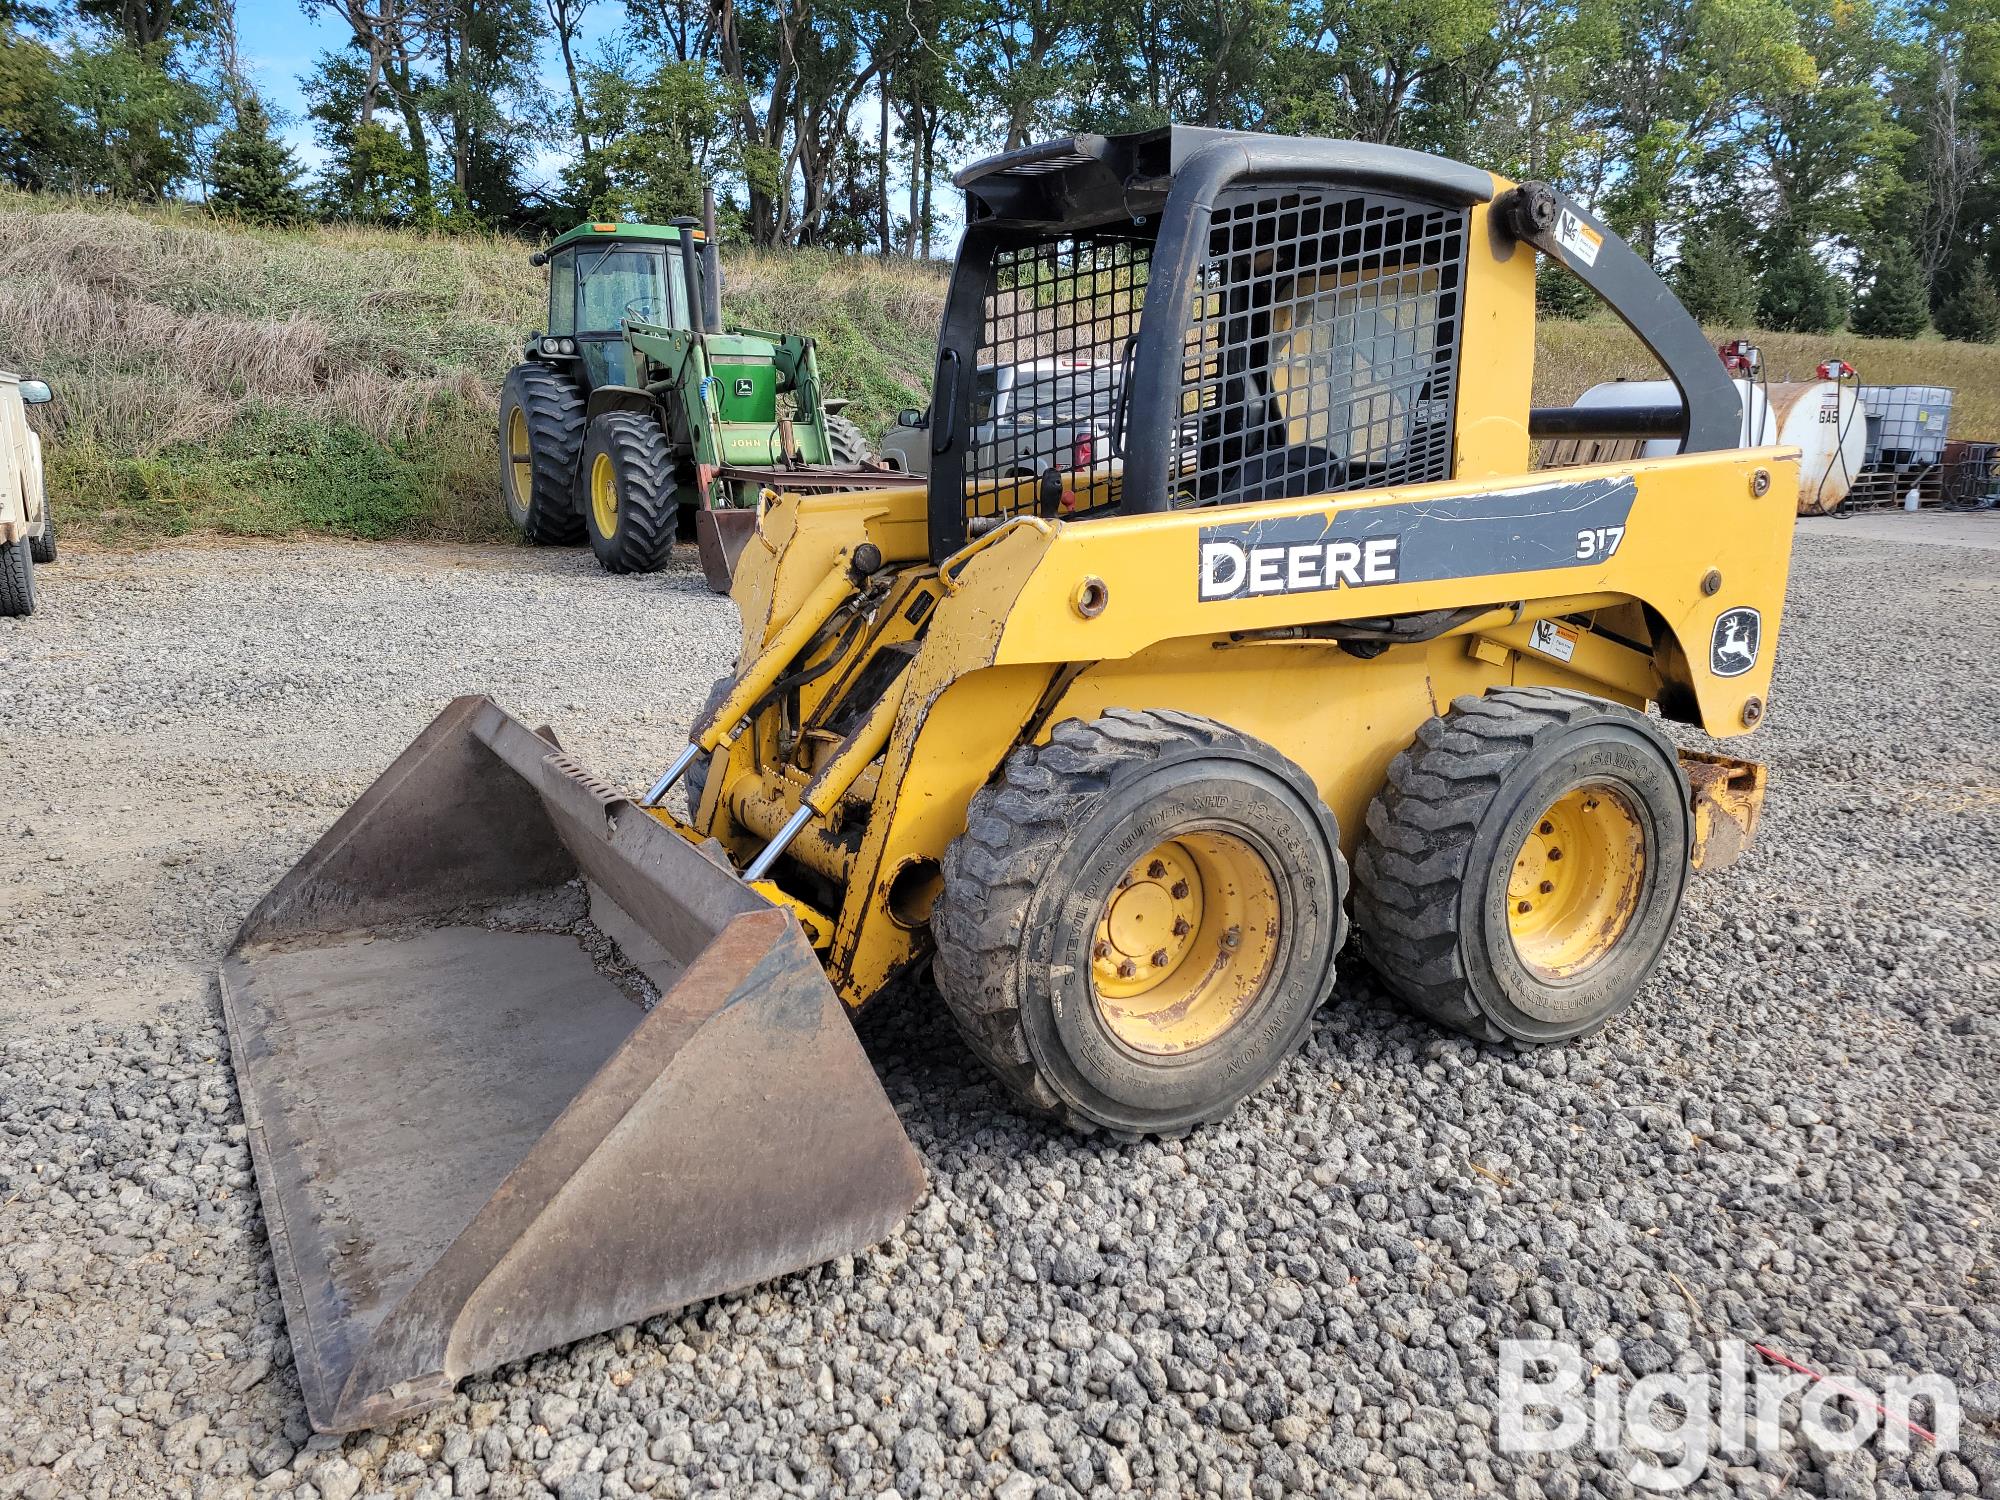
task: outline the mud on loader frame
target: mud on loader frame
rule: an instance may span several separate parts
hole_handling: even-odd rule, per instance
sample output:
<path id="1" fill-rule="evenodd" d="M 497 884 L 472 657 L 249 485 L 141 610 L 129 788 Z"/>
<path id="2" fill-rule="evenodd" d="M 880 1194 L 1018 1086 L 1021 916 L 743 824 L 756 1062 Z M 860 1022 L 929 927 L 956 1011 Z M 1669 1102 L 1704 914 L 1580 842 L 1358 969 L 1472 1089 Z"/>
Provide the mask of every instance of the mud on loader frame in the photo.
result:
<path id="1" fill-rule="evenodd" d="M 224 968 L 224 1003 L 311 1419 L 332 1430 L 377 1422 L 440 1400 L 465 1373 L 871 1243 L 922 1194 L 922 1170 L 843 1018 L 927 961 L 966 1040 L 1024 1105 L 1089 1130 L 1172 1134 L 1224 1114 L 1290 1056 L 1330 988 L 1350 896 L 1364 952 L 1404 1000 L 1475 1035 L 1551 1041 L 1602 1026 L 1641 988 L 1670 932 L 1690 866 L 1730 858 L 1754 826 L 1762 770 L 1724 757 L 1679 757 L 1643 709 L 1734 736 L 1763 716 L 1790 551 L 1796 452 L 1734 450 L 1737 399 L 1692 321 L 1615 235 L 1549 190 L 1391 148 L 1180 129 L 1037 145 L 961 173 L 969 214 L 936 364 L 930 485 L 771 499 L 737 569 L 741 662 L 658 782 L 632 802 L 483 698 L 452 704 L 253 914 Z M 1561 259 L 1623 315 L 1682 391 L 1681 411 L 1633 418 L 1682 433 L 1680 457 L 1532 472 L 1532 437 L 1587 419 L 1529 411 L 1536 251 Z M 981 447 L 977 370 L 1030 357 L 1120 364 L 1116 435 L 1091 469 L 1013 478 Z M 609 971 L 577 945 L 595 929 L 618 945 Z M 664 800 L 687 778 L 685 821 Z"/>

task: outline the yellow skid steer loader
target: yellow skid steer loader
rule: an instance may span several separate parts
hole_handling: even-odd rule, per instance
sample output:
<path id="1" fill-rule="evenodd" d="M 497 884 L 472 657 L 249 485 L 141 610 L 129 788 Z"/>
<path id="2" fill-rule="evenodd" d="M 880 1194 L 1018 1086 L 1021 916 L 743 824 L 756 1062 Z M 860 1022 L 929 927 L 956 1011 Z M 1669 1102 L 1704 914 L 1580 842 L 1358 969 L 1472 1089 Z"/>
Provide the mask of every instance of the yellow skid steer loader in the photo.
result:
<path id="1" fill-rule="evenodd" d="M 1738 450 L 1739 398 L 1696 325 L 1617 236 L 1555 191 L 1399 149 L 1181 128 L 1057 140 L 983 161 L 959 175 L 968 214 L 935 364 L 928 485 L 767 499 L 737 575 L 741 662 L 650 790 L 628 799 L 484 698 L 452 703 L 251 915 L 222 970 L 224 1008 L 309 1416 L 325 1431 L 378 1423 L 442 1400 L 464 1374 L 871 1244 L 921 1197 L 924 1173 L 847 1021 L 904 974 L 925 970 L 968 1043 L 1023 1108 L 1114 1138 L 1176 1134 L 1223 1116 L 1286 1062 L 1329 994 L 1351 919 L 1359 952 L 1412 1007 L 1480 1038 L 1552 1043 L 1600 1028 L 1636 997 L 1671 935 L 1690 869 L 1729 861 L 1751 835 L 1764 786 L 1759 766 L 1677 751 L 1646 710 L 1729 737 L 1764 716 L 1795 516 L 1796 450 Z M 1530 410 L 1536 256 L 1554 257 L 1600 294 L 1658 359 L 1681 399 L 1656 408 Z M 1677 437 L 1678 456 L 1538 470 L 1537 439 Z M 1003 412 L 990 374 L 1018 372 Z"/>

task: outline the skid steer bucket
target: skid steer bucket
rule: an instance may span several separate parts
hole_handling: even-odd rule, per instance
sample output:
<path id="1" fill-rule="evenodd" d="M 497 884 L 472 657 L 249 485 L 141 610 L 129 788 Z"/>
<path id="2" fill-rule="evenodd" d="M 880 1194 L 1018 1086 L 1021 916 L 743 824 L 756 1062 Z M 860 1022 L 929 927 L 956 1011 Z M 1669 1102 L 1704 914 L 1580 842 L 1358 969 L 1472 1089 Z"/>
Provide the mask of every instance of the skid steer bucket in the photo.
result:
<path id="1" fill-rule="evenodd" d="M 373 1426 L 444 1400 L 463 1375 L 869 1246 L 923 1194 L 924 1172 L 796 920 L 743 886 L 717 848 L 695 847 L 575 766 L 556 746 L 481 697 L 453 702 L 251 913 L 221 969 L 222 998 L 259 1187 L 309 1417 L 322 1432 Z M 586 893 L 592 922 L 660 992 L 649 1010 L 603 973 L 575 932 Z"/>

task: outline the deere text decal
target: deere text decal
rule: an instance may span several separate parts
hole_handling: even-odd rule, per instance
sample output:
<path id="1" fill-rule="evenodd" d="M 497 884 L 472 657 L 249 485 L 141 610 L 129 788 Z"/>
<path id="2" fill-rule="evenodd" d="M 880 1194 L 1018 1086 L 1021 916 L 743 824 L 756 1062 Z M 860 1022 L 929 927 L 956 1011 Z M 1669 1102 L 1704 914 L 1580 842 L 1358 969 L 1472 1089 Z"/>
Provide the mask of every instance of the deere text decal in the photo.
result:
<path id="1" fill-rule="evenodd" d="M 1289 594 L 1597 565 L 1620 549 L 1637 482 L 1628 476 L 1538 486 L 1531 489 L 1330 510 L 1321 513 L 1201 527 L 1199 535 L 1198 598 L 1204 602 L 1270 594 Z"/>

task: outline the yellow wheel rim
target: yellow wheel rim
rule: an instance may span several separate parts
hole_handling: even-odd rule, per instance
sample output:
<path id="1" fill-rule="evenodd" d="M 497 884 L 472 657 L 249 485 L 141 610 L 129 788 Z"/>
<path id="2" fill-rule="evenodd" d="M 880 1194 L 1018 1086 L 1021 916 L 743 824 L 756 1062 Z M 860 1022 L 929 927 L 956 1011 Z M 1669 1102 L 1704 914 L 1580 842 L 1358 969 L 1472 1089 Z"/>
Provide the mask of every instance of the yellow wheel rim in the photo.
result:
<path id="1" fill-rule="evenodd" d="M 1270 975 L 1276 956 L 1279 913 L 1277 883 L 1265 859 L 1242 839 L 1221 832 L 1189 832 L 1156 846 L 1132 865 L 1108 899 L 1095 929 L 1090 970 L 1093 997 L 1103 1023 L 1120 1041 L 1138 1051 L 1155 1055 L 1185 1053 L 1213 1042 L 1242 1018 Z"/>
<path id="2" fill-rule="evenodd" d="M 1644 827 L 1627 796 L 1606 785 L 1585 785 L 1565 793 L 1536 820 L 1516 856 L 1508 885 L 1508 926 L 1517 955 L 1530 970 L 1547 979 L 1567 979 L 1579 975 L 1604 958 L 1624 935 L 1635 913 L 1646 867 Z"/>
<path id="3" fill-rule="evenodd" d="M 524 410 L 517 406 L 510 413 L 507 433 L 509 462 L 508 469 L 515 505 L 524 512 L 531 504 L 533 487 L 532 457 L 531 444 Z"/>
<path id="4" fill-rule="evenodd" d="M 590 500 L 599 535 L 608 538 L 616 534 L 618 516 L 618 499 L 616 475 L 612 461 L 607 453 L 600 453 L 594 457 L 590 477 Z"/>

